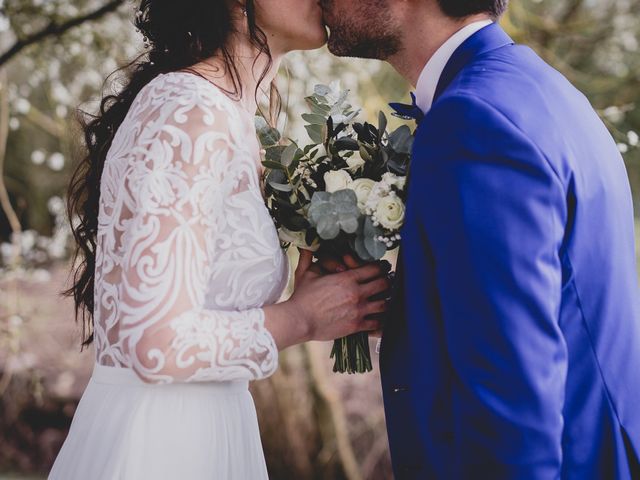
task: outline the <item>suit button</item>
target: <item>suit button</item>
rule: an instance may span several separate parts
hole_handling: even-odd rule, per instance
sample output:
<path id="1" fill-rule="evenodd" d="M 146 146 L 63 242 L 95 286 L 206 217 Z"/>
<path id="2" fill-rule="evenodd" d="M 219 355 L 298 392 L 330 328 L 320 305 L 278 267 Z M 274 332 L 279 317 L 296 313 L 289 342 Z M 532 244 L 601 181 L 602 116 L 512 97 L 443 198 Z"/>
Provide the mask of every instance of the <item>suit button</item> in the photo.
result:
<path id="1" fill-rule="evenodd" d="M 393 392 L 396 393 L 408 391 L 410 389 L 406 386 L 396 386 L 393 388 Z"/>

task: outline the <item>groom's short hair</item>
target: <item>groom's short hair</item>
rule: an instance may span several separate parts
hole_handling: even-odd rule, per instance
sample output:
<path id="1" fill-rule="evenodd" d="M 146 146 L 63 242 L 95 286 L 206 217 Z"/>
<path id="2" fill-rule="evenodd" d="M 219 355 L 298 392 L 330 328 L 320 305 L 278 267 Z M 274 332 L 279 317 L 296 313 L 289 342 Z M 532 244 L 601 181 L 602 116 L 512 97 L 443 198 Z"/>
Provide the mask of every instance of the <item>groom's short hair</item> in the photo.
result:
<path id="1" fill-rule="evenodd" d="M 486 13 L 490 14 L 492 18 L 497 19 L 506 11 L 509 0 L 438 0 L 438 4 L 442 10 L 447 16 L 455 18 L 461 18 L 480 13 Z"/>

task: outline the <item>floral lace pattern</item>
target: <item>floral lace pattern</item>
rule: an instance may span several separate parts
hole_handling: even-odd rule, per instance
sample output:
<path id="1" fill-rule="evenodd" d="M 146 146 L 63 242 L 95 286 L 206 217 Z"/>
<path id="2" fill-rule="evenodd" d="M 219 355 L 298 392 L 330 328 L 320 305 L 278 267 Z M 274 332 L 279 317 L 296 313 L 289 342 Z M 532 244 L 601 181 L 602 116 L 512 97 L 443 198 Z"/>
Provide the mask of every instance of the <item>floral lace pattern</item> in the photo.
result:
<path id="1" fill-rule="evenodd" d="M 265 327 L 263 305 L 276 303 L 287 283 L 289 268 L 274 226 L 265 205 L 260 187 L 259 149 L 252 117 L 210 82 L 187 72 L 161 74 L 141 90 L 117 132 L 109 150 L 102 177 L 96 260 L 94 325 L 97 364 L 132 368 L 145 382 L 154 383 L 243 380 L 252 380 L 267 377 L 277 369 L 278 354 L 274 339 Z"/>

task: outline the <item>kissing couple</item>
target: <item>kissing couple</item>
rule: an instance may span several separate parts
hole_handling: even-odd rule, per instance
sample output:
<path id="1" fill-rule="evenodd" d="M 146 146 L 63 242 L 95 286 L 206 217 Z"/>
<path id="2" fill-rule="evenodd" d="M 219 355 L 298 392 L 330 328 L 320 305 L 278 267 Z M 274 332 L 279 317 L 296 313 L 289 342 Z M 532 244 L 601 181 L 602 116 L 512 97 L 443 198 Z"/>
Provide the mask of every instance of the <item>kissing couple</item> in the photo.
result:
<path id="1" fill-rule="evenodd" d="M 71 294 L 83 327 L 83 345 L 95 344 L 95 367 L 49 477 L 54 480 L 225 479 L 254 480 L 268 478 L 249 381 L 264 379 L 277 370 L 279 350 L 311 340 L 331 340 L 361 331 L 381 334 L 380 370 L 394 474 L 397 479 L 640 479 L 640 301 L 636 273 L 632 198 L 625 166 L 613 139 L 585 97 L 526 46 L 516 45 L 498 23 L 508 0 L 188 0 L 142 0 L 134 22 L 144 36 L 146 51 L 126 69 L 126 81 L 84 125 L 86 152 L 70 183 L 69 204 L 78 251 Z M 261 92 L 269 92 L 272 118 L 277 114 L 279 97 L 272 81 L 286 52 L 319 48 L 328 40 L 329 50 L 337 55 L 387 60 L 415 89 L 415 101 L 407 108 L 420 120 L 413 145 L 405 218 L 394 285 L 382 264 L 301 253 L 291 298 L 278 302 L 288 282 L 289 265 L 263 197 L 261 155 L 254 122 Z"/>

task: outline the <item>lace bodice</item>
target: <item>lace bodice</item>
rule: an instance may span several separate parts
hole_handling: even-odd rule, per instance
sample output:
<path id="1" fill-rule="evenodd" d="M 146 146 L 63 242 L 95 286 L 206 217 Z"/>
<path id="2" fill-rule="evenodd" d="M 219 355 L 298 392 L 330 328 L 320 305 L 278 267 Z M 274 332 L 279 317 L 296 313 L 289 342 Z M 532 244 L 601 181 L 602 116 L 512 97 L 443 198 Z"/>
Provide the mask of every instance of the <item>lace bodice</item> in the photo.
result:
<path id="1" fill-rule="evenodd" d="M 259 148 L 252 117 L 210 82 L 187 72 L 176 72 L 158 75 L 137 95 L 109 150 L 102 177 L 96 259 L 94 323 L 97 364 L 130 367 L 146 382 L 157 383 L 262 379 L 277 369 L 278 354 L 274 339 L 264 326 L 263 305 L 277 302 L 287 283 L 289 268 L 274 226 L 263 200 L 260 184 Z"/>

